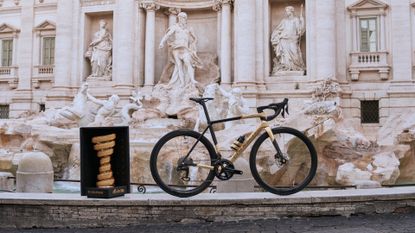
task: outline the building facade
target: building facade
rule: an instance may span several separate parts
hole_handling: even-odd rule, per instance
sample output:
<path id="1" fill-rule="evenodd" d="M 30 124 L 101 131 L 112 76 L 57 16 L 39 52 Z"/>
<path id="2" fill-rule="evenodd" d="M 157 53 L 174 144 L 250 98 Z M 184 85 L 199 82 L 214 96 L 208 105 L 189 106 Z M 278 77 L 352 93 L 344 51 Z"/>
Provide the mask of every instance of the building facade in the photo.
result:
<path id="1" fill-rule="evenodd" d="M 251 106 L 278 100 L 289 96 L 295 106 L 310 98 L 313 89 L 319 81 L 329 78 L 335 80 L 340 86 L 339 97 L 344 116 L 363 126 L 369 132 L 373 132 L 392 115 L 409 109 L 415 110 L 415 78 L 414 74 L 415 56 L 415 3 L 407 0 L 198 0 L 0 0 L 0 105 L 2 118 L 15 118 L 26 111 L 35 111 L 63 106 L 71 102 L 74 94 L 83 82 L 87 81 L 93 93 L 99 97 L 107 97 L 115 93 L 119 95 L 123 101 L 127 101 L 133 90 L 140 89 L 146 92 L 158 83 L 169 60 L 168 48 L 159 48 L 159 43 L 169 27 L 175 24 L 178 12 L 186 12 L 189 24 L 197 38 L 197 50 L 199 54 L 211 57 L 218 68 L 222 87 L 241 87 Z M 290 46 L 297 44 L 300 57 L 305 65 L 303 69 L 278 70 L 280 55 L 290 45 L 277 45 L 284 37 L 273 39 L 287 14 L 287 9 L 292 12 L 297 21 L 303 23 L 304 29 Z M 103 78 L 94 76 L 92 60 L 88 52 L 103 23 L 110 36 L 111 49 L 108 54 L 107 75 Z"/>

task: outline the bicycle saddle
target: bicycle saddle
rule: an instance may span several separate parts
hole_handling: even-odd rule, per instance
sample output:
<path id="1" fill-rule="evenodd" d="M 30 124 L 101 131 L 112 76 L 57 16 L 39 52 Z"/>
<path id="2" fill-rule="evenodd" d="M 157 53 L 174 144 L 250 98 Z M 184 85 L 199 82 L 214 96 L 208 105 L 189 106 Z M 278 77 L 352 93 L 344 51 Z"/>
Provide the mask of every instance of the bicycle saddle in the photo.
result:
<path id="1" fill-rule="evenodd" d="M 213 98 L 190 98 L 188 99 L 196 102 L 200 104 L 201 104 L 208 101 L 215 99 Z"/>

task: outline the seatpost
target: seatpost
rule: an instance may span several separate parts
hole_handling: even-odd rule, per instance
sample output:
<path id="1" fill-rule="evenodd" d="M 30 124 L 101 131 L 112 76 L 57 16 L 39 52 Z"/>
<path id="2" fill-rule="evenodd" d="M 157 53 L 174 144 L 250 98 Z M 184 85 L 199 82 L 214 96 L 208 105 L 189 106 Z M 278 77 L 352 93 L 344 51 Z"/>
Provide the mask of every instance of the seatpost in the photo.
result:
<path id="1" fill-rule="evenodd" d="M 207 122 L 209 125 L 211 121 L 210 120 L 209 114 L 207 110 L 207 108 L 204 101 L 201 101 L 200 105 L 201 103 L 202 106 L 205 114 L 206 120 L 207 118 Z"/>
<path id="2" fill-rule="evenodd" d="M 204 101 L 200 101 L 202 102 L 200 104 L 202 105 L 205 115 L 208 125 L 208 127 L 212 137 L 212 139 L 215 145 L 219 144 L 217 143 L 217 139 L 213 129 L 213 125 L 211 123 L 208 111 Z"/>

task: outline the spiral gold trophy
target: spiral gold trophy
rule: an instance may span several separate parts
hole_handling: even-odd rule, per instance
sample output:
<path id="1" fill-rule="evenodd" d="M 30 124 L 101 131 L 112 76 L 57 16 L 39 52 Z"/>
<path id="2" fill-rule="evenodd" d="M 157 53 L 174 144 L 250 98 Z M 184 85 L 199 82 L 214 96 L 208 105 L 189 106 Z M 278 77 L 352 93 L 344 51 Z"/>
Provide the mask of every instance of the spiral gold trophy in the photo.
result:
<path id="1" fill-rule="evenodd" d="M 113 126 L 109 127 L 80 127 L 80 166 L 81 174 L 80 178 L 81 192 L 81 196 L 86 196 L 92 198 L 111 198 L 125 195 L 126 193 L 130 193 L 131 188 L 130 183 L 130 163 L 129 130 L 128 126 Z"/>
<path id="2" fill-rule="evenodd" d="M 110 188 L 114 187 L 114 179 L 112 170 L 111 165 L 111 156 L 113 155 L 114 151 L 115 144 L 116 134 L 107 134 L 109 135 L 98 136 L 92 137 L 92 143 L 94 143 L 94 150 L 97 151 L 97 156 L 99 159 L 100 166 L 99 167 L 99 173 L 97 176 L 97 181 L 96 186 L 99 188 Z"/>

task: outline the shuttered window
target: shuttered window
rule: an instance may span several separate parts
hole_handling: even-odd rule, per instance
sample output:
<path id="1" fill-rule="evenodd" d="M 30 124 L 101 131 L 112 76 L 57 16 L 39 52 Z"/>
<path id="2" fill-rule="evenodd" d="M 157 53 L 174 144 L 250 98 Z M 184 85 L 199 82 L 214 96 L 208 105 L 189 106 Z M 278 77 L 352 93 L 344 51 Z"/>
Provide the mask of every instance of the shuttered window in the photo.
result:
<path id="1" fill-rule="evenodd" d="M 361 18 L 360 21 L 360 51 L 363 52 L 376 52 L 378 49 L 377 43 L 378 39 L 377 32 L 377 18 Z"/>
<path id="2" fill-rule="evenodd" d="M 1 53 L 1 65 L 4 67 L 8 67 L 12 65 L 13 47 L 13 40 L 11 39 L 5 39 L 1 41 L 1 48 L 2 46 Z"/>
<path id="3" fill-rule="evenodd" d="M 43 55 L 42 64 L 45 65 L 53 65 L 54 63 L 55 45 L 55 37 L 44 37 L 43 40 Z"/>

